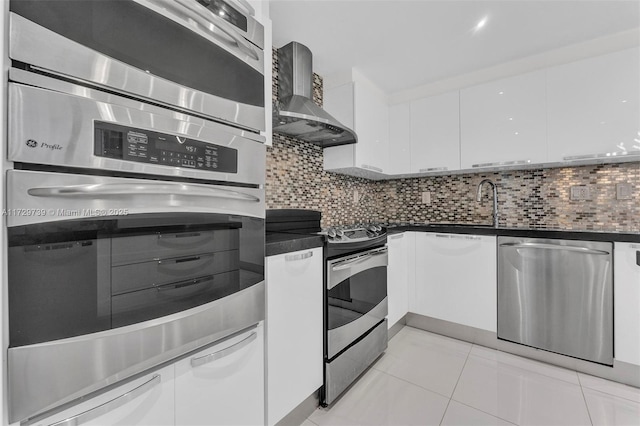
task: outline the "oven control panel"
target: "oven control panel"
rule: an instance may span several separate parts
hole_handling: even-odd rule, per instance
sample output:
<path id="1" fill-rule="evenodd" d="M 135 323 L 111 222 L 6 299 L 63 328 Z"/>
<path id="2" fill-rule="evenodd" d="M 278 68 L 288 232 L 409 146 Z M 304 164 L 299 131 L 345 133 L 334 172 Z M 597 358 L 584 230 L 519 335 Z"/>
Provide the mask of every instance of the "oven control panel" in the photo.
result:
<path id="1" fill-rule="evenodd" d="M 103 157 L 168 166 L 204 170 L 227 173 L 237 173 L 238 167 L 237 160 L 238 154 L 236 149 L 204 142 L 183 137 L 109 123 L 94 121 L 94 154 Z"/>

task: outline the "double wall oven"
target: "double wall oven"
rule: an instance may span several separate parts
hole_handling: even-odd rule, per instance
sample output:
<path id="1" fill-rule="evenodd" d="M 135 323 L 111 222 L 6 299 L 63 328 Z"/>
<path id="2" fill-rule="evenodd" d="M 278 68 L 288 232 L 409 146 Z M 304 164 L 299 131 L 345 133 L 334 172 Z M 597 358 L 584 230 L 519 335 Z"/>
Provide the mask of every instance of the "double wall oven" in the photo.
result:
<path id="1" fill-rule="evenodd" d="M 264 128 L 263 30 L 243 2 L 231 0 L 149 0 L 51 1 L 11 0 L 10 9 L 9 129 L 6 210 L 8 245 L 8 374 L 9 420 L 27 422 L 64 405 L 213 342 L 252 327 L 264 319 L 264 139 L 258 132 Z"/>

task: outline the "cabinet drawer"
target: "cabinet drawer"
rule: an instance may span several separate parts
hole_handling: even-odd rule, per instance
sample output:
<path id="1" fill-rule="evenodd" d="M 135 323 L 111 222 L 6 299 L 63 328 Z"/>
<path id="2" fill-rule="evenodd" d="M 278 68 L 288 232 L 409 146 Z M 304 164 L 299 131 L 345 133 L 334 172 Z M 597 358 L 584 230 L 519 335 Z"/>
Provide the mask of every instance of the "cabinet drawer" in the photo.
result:
<path id="1" fill-rule="evenodd" d="M 239 269 L 239 249 L 212 253 L 197 254 L 180 257 L 114 267 L 112 269 L 112 294 L 116 295 L 146 288 L 166 285 L 191 279 L 235 270 Z"/>
<path id="2" fill-rule="evenodd" d="M 170 283 L 166 285 L 122 294 L 112 297 L 112 327 L 115 328 L 186 310 L 224 297 L 240 290 L 239 270 Z"/>
<path id="3" fill-rule="evenodd" d="M 239 249 L 239 229 L 224 229 L 220 230 L 195 231 L 172 233 L 160 233 L 152 235 L 130 236 L 112 239 L 112 266 L 121 265 L 158 259 L 173 258 L 194 254 Z"/>

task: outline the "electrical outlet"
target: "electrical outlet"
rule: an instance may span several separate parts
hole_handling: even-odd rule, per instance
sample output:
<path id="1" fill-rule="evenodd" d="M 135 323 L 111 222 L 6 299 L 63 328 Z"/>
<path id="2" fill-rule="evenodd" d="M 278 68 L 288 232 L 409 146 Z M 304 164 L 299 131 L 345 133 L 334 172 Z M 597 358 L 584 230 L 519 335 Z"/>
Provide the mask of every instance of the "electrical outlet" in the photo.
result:
<path id="1" fill-rule="evenodd" d="M 421 197 L 422 201 L 423 204 L 430 205 L 431 203 L 431 193 L 427 191 L 421 193 Z"/>
<path id="2" fill-rule="evenodd" d="M 627 183 L 619 183 L 617 184 L 616 185 L 616 199 L 619 200 L 627 200 L 632 198 L 632 188 L 631 184 Z"/>
<path id="3" fill-rule="evenodd" d="M 570 187 L 570 200 L 591 200 L 591 193 L 589 185 L 575 185 Z"/>

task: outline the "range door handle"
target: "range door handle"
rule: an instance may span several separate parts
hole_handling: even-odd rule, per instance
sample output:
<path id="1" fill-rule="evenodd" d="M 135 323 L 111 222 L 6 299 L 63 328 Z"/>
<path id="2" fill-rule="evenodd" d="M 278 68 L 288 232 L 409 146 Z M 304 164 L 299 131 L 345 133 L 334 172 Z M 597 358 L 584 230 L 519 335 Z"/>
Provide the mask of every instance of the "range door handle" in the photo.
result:
<path id="1" fill-rule="evenodd" d="M 388 250 L 385 246 L 385 248 L 367 253 L 362 255 L 355 258 L 346 260 L 332 267 L 332 271 L 339 271 L 351 268 L 351 267 L 362 263 L 367 261 L 374 256 L 385 255 L 388 253 Z"/>
<path id="2" fill-rule="evenodd" d="M 500 244 L 500 247 L 507 247 L 519 249 L 537 249 L 550 250 L 567 251 L 580 253 L 584 254 L 601 255 L 610 255 L 610 252 L 603 250 L 593 249 L 585 247 L 573 246 L 565 246 L 553 244 L 543 243 L 517 243 L 506 243 Z"/>
<path id="3" fill-rule="evenodd" d="M 221 198 L 252 202 L 259 202 L 261 198 L 238 191 L 218 188 L 210 188 L 203 185 L 198 185 L 182 183 L 158 183 L 150 182 L 142 184 L 104 183 L 49 187 L 39 187 L 31 188 L 27 191 L 29 195 L 37 197 L 76 198 L 88 198 L 107 197 L 112 198 L 145 195 L 160 195 L 164 196 L 171 195 L 191 197 L 198 197 Z"/>
<path id="4" fill-rule="evenodd" d="M 197 367 L 214 361 L 223 358 L 232 354 L 247 346 L 257 338 L 257 332 L 253 331 L 249 336 L 238 342 L 233 345 L 223 349 L 203 356 L 195 357 L 191 359 L 191 363 L 192 367 Z"/>
<path id="5" fill-rule="evenodd" d="M 76 426 L 85 423 L 120 407 L 150 391 L 156 386 L 161 383 L 161 374 L 156 374 L 149 380 L 135 388 L 117 397 L 98 406 L 77 415 L 50 425 L 51 426 Z"/>

